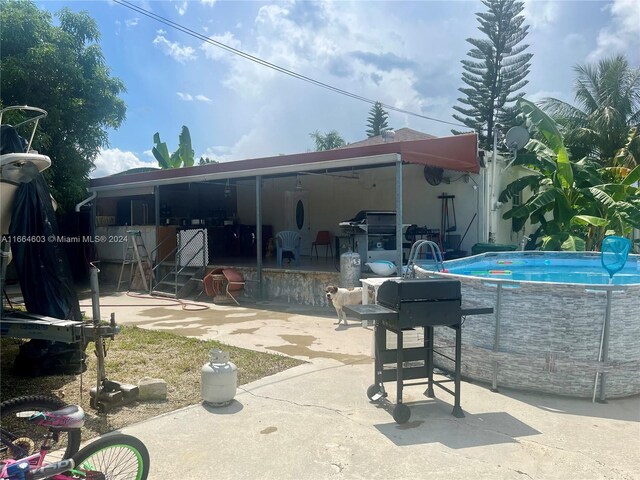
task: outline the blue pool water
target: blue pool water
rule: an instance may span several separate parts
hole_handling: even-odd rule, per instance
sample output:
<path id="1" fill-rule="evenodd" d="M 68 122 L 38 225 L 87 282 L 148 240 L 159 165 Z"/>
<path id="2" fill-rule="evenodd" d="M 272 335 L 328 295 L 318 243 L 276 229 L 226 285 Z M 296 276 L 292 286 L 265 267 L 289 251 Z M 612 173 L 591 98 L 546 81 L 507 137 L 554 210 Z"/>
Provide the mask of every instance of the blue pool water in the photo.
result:
<path id="1" fill-rule="evenodd" d="M 448 261 L 444 263 L 446 269 L 452 274 L 506 280 L 579 284 L 598 285 L 609 284 L 610 276 L 601 263 L 599 253 L 584 253 L 580 252 L 570 253 L 542 252 L 497 252 L 483 254 L 458 260 Z M 637 255 L 630 255 L 624 268 L 613 275 L 613 284 L 619 285 L 640 284 L 640 262 Z"/>

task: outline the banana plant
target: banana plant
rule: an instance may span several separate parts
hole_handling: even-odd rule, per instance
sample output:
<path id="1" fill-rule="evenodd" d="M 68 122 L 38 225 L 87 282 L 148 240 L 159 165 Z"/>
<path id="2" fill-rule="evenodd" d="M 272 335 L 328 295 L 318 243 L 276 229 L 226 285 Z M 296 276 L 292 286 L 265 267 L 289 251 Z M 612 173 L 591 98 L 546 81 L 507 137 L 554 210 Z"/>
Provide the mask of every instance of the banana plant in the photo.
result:
<path id="1" fill-rule="evenodd" d="M 507 211 L 502 218 L 512 219 L 514 231 L 519 231 L 527 221 L 539 226 L 533 236 L 543 250 L 590 250 L 598 247 L 606 234 L 627 235 L 633 227 L 640 228 L 640 189 L 633 186 L 640 179 L 640 171 L 622 167 L 600 168 L 598 163 L 587 157 L 575 163 L 570 160 L 563 136 L 554 121 L 533 103 L 521 98 L 516 103 L 530 125 L 539 132 L 541 140 L 531 139 L 525 148 L 529 151 L 517 158 L 513 165 L 528 166 L 530 173 L 509 184 L 499 196 L 499 201 L 506 202 L 516 193 L 528 188 L 534 193 L 526 202 Z"/>
<path id="2" fill-rule="evenodd" d="M 166 143 L 161 141 L 159 132 L 156 132 L 153 137 L 153 141 L 155 145 L 152 149 L 152 153 L 158 162 L 159 166 L 163 169 L 189 167 L 194 165 L 194 151 L 192 147 L 189 129 L 183 125 L 179 137 L 179 145 L 177 150 L 170 155 Z"/>

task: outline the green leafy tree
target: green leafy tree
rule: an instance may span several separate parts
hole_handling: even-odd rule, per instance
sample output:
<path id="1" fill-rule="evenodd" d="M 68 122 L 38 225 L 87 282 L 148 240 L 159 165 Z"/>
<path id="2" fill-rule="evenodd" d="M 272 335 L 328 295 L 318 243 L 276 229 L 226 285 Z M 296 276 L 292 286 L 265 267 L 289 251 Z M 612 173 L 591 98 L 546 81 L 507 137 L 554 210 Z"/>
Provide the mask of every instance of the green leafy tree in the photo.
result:
<path id="1" fill-rule="evenodd" d="M 598 249 L 605 235 L 615 234 L 625 236 L 634 228 L 640 228 L 640 189 L 634 185 L 640 178 L 640 166 L 633 169 L 622 167 L 602 167 L 592 159 L 584 158 L 577 162 L 572 162 L 562 134 L 557 124 L 543 111 L 533 103 L 521 98 L 516 101 L 531 128 L 535 129 L 541 140 L 533 139 L 526 145 L 527 152 L 518 156 L 513 164 L 527 166 L 531 172 L 509 184 L 499 196 L 499 201 L 506 202 L 516 193 L 529 189 L 534 193 L 522 205 L 513 207 L 502 216 L 506 219 L 513 218 L 513 229 L 518 232 L 528 220 L 539 228 L 532 235 L 540 247 L 546 250 L 591 250 Z"/>
<path id="2" fill-rule="evenodd" d="M 467 86 L 459 89 L 465 96 L 457 100 L 463 105 L 453 107 L 459 114 L 453 114 L 454 118 L 478 133 L 481 148 L 491 149 L 495 125 L 499 123 L 506 127 L 514 125 L 516 112 L 514 102 L 523 93 L 516 93 L 529 82 L 524 78 L 528 75 L 532 53 L 523 53 L 529 45 L 521 43 L 528 33 L 528 28 L 521 13 L 524 7 L 522 2 L 511 0 L 483 0 L 483 4 L 488 8 L 487 12 L 476 13 L 480 25 L 478 29 L 487 36 L 483 39 L 466 39 L 472 46 L 467 55 L 474 60 L 462 60 L 463 69 L 462 80 Z"/>
<path id="3" fill-rule="evenodd" d="M 333 130 L 327 133 L 322 134 L 318 131 L 309 134 L 314 141 L 316 146 L 316 151 L 320 151 L 329 150 L 347 145 L 344 140 L 336 130 Z"/>
<path id="4" fill-rule="evenodd" d="M 575 86 L 575 106 L 554 98 L 546 98 L 541 105 L 563 129 L 567 143 L 571 145 L 571 151 L 576 157 L 589 156 L 597 159 L 602 165 L 631 167 L 640 164 L 640 137 L 637 130 L 640 125 L 640 68 L 631 68 L 623 55 L 602 59 L 597 65 L 586 65 L 574 67 L 577 74 Z"/>
<path id="5" fill-rule="evenodd" d="M 52 166 L 44 172 L 53 196 L 58 201 L 59 211 L 72 211 L 74 206 L 85 197 L 90 172 L 94 167 L 93 163 L 100 149 L 108 146 L 108 130 L 118 128 L 125 119 L 126 105 L 119 95 L 126 90 L 122 81 L 110 75 L 99 44 L 100 34 L 96 22 L 85 12 L 73 13 L 66 7 L 56 14 L 59 21 L 55 23 L 49 13 L 39 9 L 30 1 L 0 0 L 0 71 L 0 98 L 3 106 L 27 104 L 45 109 L 50 115 L 40 122 L 34 148 L 52 158 Z"/>
<path id="6" fill-rule="evenodd" d="M 381 102 L 376 102 L 370 110 L 368 119 L 367 124 L 368 130 L 367 128 L 366 132 L 369 138 L 370 137 L 381 135 L 384 131 L 392 129 L 388 125 L 388 113 L 383 108 Z"/>
<path id="7" fill-rule="evenodd" d="M 163 169 L 187 167 L 193 166 L 195 161 L 194 154 L 192 147 L 190 133 L 188 127 L 183 125 L 179 137 L 179 145 L 177 150 L 171 154 L 169 154 L 168 148 L 165 142 L 161 142 L 159 133 L 155 132 L 153 139 L 155 145 L 152 149 L 152 153 L 158 162 L 159 166 Z"/>

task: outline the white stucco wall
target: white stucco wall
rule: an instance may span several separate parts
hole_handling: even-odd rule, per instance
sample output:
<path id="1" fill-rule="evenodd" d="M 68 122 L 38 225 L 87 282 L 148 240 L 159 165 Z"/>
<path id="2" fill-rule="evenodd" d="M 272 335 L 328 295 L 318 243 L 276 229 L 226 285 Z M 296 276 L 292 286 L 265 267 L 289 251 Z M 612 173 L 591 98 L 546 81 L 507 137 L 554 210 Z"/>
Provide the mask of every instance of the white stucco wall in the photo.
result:
<path id="1" fill-rule="evenodd" d="M 356 171 L 357 178 L 351 179 L 322 175 L 299 175 L 302 186 L 309 194 L 310 242 L 314 239 L 318 230 L 329 230 L 335 235 L 342 233 L 338 223 L 351 218 L 360 210 L 395 210 L 395 166 Z M 404 223 L 439 229 L 441 224 L 442 200 L 437 197 L 445 193 L 455 195 L 456 231 L 450 233 L 463 236 L 474 215 L 478 211 L 480 196 L 472 181 L 466 184 L 462 173 L 452 172 L 444 174 L 451 177 L 451 183 L 432 186 L 424 179 L 422 166 L 406 164 L 403 168 L 403 179 Z M 275 233 L 285 228 L 284 207 L 284 192 L 296 188 L 296 176 L 263 179 L 263 191 L 262 206 L 263 224 L 272 225 Z M 238 218 L 242 224 L 255 224 L 255 188 L 254 179 L 238 182 Z M 473 222 L 460 248 L 470 253 L 472 245 L 478 242 L 478 216 Z M 346 171 L 334 175 L 350 176 L 351 172 Z M 453 224 L 453 213 L 450 205 L 450 224 Z M 477 175 L 471 175 L 479 185 L 481 181 Z"/>

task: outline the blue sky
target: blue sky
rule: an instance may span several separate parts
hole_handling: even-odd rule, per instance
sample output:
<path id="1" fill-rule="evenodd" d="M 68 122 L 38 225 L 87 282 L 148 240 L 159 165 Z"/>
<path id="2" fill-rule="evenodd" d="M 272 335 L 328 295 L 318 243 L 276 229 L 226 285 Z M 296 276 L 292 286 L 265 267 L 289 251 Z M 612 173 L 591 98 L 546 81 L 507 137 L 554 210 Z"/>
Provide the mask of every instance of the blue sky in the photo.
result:
<path id="1" fill-rule="evenodd" d="M 176 149 L 181 125 L 189 126 L 196 157 L 205 156 L 222 161 L 304 152 L 315 148 L 309 132 L 337 130 L 348 143 L 366 139 L 366 122 L 371 105 L 278 73 L 171 28 L 112 1 L 37 1 L 38 6 L 53 13 L 66 6 L 75 11 L 86 10 L 98 23 L 102 36 L 100 44 L 113 76 L 121 78 L 126 86 L 127 119 L 119 129 L 109 133 L 110 147 L 100 152 L 92 177 L 99 177 L 139 166 L 158 166 L 151 154 L 153 133 L 159 132 L 171 151 Z M 474 13 L 486 10 L 480 1 L 330 1 L 278 2 L 209 0 L 175 1 L 134 1 L 138 6 L 220 42 L 287 69 L 344 90 L 406 110 L 450 122 L 460 94 L 462 63 L 469 48 L 466 38 L 483 38 Z M 534 101 L 550 96 L 573 101 L 574 65 L 594 62 L 606 55 L 623 52 L 634 67 L 640 65 L 640 4 L 639 0 L 591 1 L 554 1 L 526 0 L 524 14 L 531 31 L 525 40 L 533 56 L 528 85 L 522 90 Z M 390 125 L 394 128 L 408 127 L 436 135 L 450 135 L 451 125 L 390 111 Z"/>

